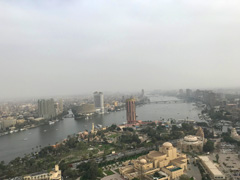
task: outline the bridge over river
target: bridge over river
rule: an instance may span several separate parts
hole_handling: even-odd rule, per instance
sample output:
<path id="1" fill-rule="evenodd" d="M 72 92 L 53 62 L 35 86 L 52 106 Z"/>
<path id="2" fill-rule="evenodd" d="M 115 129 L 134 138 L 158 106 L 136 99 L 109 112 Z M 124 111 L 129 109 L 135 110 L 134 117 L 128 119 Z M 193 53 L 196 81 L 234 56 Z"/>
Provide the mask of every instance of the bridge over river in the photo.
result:
<path id="1" fill-rule="evenodd" d="M 179 99 L 177 100 L 166 100 L 152 101 L 149 103 L 156 104 L 171 104 L 182 103 L 186 103 L 186 101 L 184 100 Z"/>

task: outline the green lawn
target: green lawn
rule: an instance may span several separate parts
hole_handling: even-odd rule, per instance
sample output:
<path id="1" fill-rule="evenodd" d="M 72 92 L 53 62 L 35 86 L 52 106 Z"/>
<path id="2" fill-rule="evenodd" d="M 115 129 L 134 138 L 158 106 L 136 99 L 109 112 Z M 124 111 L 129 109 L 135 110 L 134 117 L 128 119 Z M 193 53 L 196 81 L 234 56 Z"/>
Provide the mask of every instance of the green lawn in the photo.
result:
<path id="1" fill-rule="evenodd" d="M 107 137 L 114 138 L 118 136 L 118 134 L 117 134 L 113 134 Z"/>
<path id="2" fill-rule="evenodd" d="M 109 175 L 113 175 L 114 174 L 111 170 L 107 170 L 103 172 L 106 173 L 109 177 Z"/>

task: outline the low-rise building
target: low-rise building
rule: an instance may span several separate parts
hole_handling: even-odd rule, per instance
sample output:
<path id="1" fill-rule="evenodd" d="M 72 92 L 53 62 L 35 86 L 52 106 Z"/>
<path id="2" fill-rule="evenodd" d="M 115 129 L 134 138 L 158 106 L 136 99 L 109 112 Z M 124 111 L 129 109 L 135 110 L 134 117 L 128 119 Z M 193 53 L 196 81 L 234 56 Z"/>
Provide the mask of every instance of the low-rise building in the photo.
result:
<path id="1" fill-rule="evenodd" d="M 201 127 L 199 127 L 197 132 L 196 135 L 191 135 L 185 136 L 182 140 L 181 138 L 178 142 L 178 148 L 181 149 L 182 152 L 202 152 L 203 150 L 203 146 L 205 142 L 204 133 Z"/>
<path id="2" fill-rule="evenodd" d="M 9 127 L 11 126 L 15 126 L 17 122 L 17 120 L 16 119 L 12 117 L 7 117 L 9 118 L 2 119 L 2 123 L 3 127 L 2 127 L 4 130 Z"/>
<path id="3" fill-rule="evenodd" d="M 215 180 L 225 179 L 225 175 L 218 169 L 214 163 L 210 160 L 208 156 L 199 156 L 200 161 L 205 170 L 209 173 L 210 177 Z"/>
<path id="4" fill-rule="evenodd" d="M 59 166 L 57 165 L 55 165 L 55 169 L 52 171 L 48 173 L 47 171 L 38 172 L 34 173 L 24 176 L 24 180 L 62 180 L 61 171 L 60 169 L 59 171 Z"/>
<path id="5" fill-rule="evenodd" d="M 131 164 L 126 165 L 126 166 L 119 169 L 120 172 L 124 177 L 125 178 L 130 180 L 134 178 L 138 178 L 144 176 L 144 177 L 148 177 L 152 175 L 156 172 L 162 171 L 168 175 L 168 177 L 163 177 L 163 179 L 167 179 L 170 178 L 174 179 L 182 175 L 185 170 L 187 170 L 187 158 L 185 154 L 178 153 L 176 148 L 172 146 L 172 144 L 168 142 L 166 142 L 160 147 L 158 151 L 152 151 L 147 154 L 148 155 L 141 156 L 137 159 L 136 160 L 132 160 Z"/>
<path id="6" fill-rule="evenodd" d="M 239 141 L 240 141 L 240 136 L 237 132 L 235 128 L 232 128 L 231 133 L 231 137 L 236 140 Z"/>

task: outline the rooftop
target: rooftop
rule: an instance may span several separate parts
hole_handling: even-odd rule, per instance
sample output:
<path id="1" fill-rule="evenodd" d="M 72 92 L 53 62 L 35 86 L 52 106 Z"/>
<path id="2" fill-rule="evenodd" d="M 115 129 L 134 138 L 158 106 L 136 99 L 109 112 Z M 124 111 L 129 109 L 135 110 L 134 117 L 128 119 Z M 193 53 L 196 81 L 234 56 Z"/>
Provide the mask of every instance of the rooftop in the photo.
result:
<path id="1" fill-rule="evenodd" d="M 45 171 L 40 171 L 42 172 L 37 172 L 27 175 L 30 176 L 37 176 L 43 174 L 47 174 L 49 172 Z"/>
<path id="2" fill-rule="evenodd" d="M 172 147 L 173 146 L 170 142 L 166 142 L 162 145 L 165 147 Z"/>
<path id="3" fill-rule="evenodd" d="M 199 160 L 200 158 L 202 162 L 205 162 L 203 163 L 207 166 L 214 176 L 223 176 L 222 172 L 216 167 L 214 163 L 210 160 L 208 156 L 199 156 Z"/>
<path id="4" fill-rule="evenodd" d="M 151 158 L 161 156 L 166 155 L 158 151 L 152 151 L 146 156 L 151 157 L 153 157 Z"/>
<path id="5" fill-rule="evenodd" d="M 172 165 L 165 167 L 167 169 L 172 172 L 176 171 L 181 169 L 182 168 Z"/>

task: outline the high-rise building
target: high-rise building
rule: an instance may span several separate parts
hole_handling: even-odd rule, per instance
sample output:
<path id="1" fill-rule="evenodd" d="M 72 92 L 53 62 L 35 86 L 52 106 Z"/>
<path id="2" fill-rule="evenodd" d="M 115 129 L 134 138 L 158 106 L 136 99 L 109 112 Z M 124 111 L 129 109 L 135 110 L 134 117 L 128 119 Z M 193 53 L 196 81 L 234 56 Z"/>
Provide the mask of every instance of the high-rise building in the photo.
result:
<path id="1" fill-rule="evenodd" d="M 191 98 L 192 96 L 192 90 L 190 89 L 186 89 L 186 96 L 187 98 Z"/>
<path id="2" fill-rule="evenodd" d="M 63 112 L 63 99 L 59 99 L 58 106 L 60 114 L 61 113 Z"/>
<path id="3" fill-rule="evenodd" d="M 46 119 L 50 119 L 55 117 L 56 115 L 56 113 L 54 101 L 53 99 L 47 99 L 49 100 L 41 99 L 43 100 L 38 100 L 38 113 L 39 117 L 42 117 Z"/>
<path id="4" fill-rule="evenodd" d="M 102 112 L 100 113 L 104 113 L 104 97 L 102 92 L 97 92 L 97 91 L 93 93 L 94 97 L 94 102 L 96 110 Z"/>
<path id="5" fill-rule="evenodd" d="M 144 89 L 142 89 L 141 96 L 144 97 L 145 95 Z"/>
<path id="6" fill-rule="evenodd" d="M 127 99 L 126 102 L 126 108 L 127 122 L 128 124 L 132 124 L 136 123 L 136 110 L 135 103 L 135 99 L 131 98 L 132 99 Z"/>
<path id="7" fill-rule="evenodd" d="M 59 103 L 55 103 L 54 106 L 55 110 L 55 114 L 58 115 L 60 114 Z"/>

